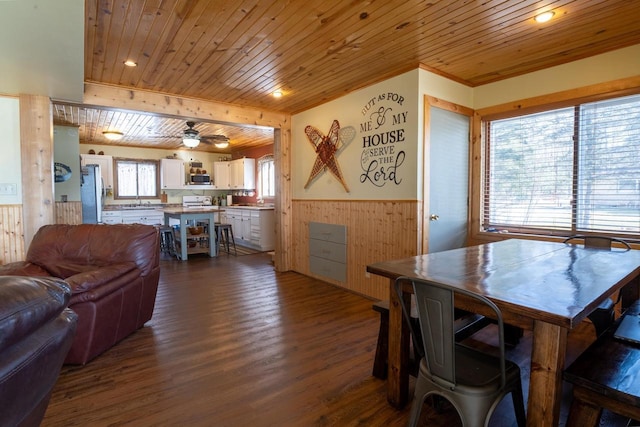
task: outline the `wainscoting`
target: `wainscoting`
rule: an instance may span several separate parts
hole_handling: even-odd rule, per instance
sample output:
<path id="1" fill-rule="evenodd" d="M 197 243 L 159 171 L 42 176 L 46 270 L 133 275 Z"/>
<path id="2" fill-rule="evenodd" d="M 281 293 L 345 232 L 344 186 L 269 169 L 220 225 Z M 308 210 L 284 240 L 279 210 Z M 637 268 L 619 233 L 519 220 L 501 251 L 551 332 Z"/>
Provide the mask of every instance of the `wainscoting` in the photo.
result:
<path id="1" fill-rule="evenodd" d="M 23 260 L 25 251 L 24 246 L 24 239 L 22 223 L 23 212 L 22 205 L 0 205 L 0 264 L 4 264 L 16 261 Z"/>
<path id="2" fill-rule="evenodd" d="M 23 211 L 22 205 L 0 205 L 0 265 L 12 262 L 24 260 L 26 253 L 26 249 L 24 244 Z M 82 223 L 82 207 L 81 202 L 55 202 L 55 221 L 59 224 L 78 224 Z"/>
<path id="3" fill-rule="evenodd" d="M 82 203 L 78 201 L 76 202 L 55 202 L 55 218 L 57 224 L 82 224 Z"/>
<path id="4" fill-rule="evenodd" d="M 418 227 L 421 216 L 420 205 L 417 201 L 351 201 L 329 200 L 293 200 L 292 205 L 293 225 L 292 229 L 293 243 L 290 249 L 292 254 L 292 270 L 320 279 L 363 295 L 378 299 L 389 299 L 389 287 L 388 280 L 373 275 L 366 277 L 366 265 L 374 262 L 417 255 L 418 251 Z M 311 272 L 309 264 L 309 222 L 345 225 L 347 230 L 347 266 L 346 283 L 315 275 Z"/>

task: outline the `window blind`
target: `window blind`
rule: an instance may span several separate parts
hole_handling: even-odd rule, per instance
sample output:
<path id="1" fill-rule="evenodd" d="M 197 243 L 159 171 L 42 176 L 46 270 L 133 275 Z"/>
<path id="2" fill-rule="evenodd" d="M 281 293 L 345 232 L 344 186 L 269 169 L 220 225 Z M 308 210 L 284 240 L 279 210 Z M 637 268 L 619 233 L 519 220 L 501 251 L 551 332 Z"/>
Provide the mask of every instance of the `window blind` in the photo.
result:
<path id="1" fill-rule="evenodd" d="M 485 123 L 485 164 L 483 181 L 483 228 L 487 231 L 514 231 L 539 234 L 570 234 L 575 232 L 640 233 L 640 95 L 585 104 Z"/>

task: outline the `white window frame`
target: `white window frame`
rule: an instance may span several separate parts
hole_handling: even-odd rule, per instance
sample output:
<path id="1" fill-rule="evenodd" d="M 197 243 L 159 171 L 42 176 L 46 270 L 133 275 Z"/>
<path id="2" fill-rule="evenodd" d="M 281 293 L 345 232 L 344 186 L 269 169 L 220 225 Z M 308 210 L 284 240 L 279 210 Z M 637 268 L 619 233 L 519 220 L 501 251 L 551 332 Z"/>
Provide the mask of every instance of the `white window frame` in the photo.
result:
<path id="1" fill-rule="evenodd" d="M 160 198 L 159 161 L 147 159 L 115 158 L 114 159 L 114 199 L 125 200 L 156 199 Z M 143 165 L 153 165 L 155 170 L 155 176 L 149 181 L 153 182 L 154 188 L 152 192 L 154 194 L 142 195 L 139 194 L 140 190 L 138 181 L 136 181 L 136 195 L 121 195 L 120 192 L 121 185 L 119 185 L 119 172 L 120 164 L 129 164 L 135 164 L 136 166 Z M 137 178 L 139 179 L 139 173 Z"/>
<path id="2" fill-rule="evenodd" d="M 273 155 L 266 155 L 258 158 L 258 167 L 257 198 L 263 200 L 266 198 L 275 198 L 275 160 Z M 267 179 L 265 179 L 265 175 L 267 175 Z"/>

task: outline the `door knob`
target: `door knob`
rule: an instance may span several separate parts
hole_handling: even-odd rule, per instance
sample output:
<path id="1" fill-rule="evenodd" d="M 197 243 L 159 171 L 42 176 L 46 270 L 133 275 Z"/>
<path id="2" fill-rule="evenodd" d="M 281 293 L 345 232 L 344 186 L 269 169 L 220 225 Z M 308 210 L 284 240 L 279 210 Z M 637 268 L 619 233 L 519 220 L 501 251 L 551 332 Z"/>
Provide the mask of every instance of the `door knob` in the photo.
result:
<path id="1" fill-rule="evenodd" d="M 431 214 L 430 216 L 430 220 L 433 221 L 437 221 L 439 218 L 439 216 L 435 214 Z"/>

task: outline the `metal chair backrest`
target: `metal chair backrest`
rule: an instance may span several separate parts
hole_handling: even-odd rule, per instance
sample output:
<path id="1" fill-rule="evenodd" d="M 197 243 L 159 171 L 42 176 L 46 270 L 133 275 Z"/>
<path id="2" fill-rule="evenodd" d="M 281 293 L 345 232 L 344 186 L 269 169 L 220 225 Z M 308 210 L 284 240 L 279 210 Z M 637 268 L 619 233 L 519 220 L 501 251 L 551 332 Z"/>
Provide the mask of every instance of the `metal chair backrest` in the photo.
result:
<path id="1" fill-rule="evenodd" d="M 455 294 L 462 294 L 474 299 L 488 306 L 494 313 L 497 320 L 499 332 L 499 352 L 501 379 L 501 387 L 505 386 L 506 379 L 505 368 L 504 326 L 501 312 L 495 304 L 485 297 L 471 292 L 416 278 L 400 277 L 395 281 L 395 288 L 401 302 L 403 313 L 413 335 L 415 334 L 411 325 L 410 312 L 403 299 L 403 286 L 408 283 L 413 287 L 421 329 L 415 333 L 422 333 L 423 352 L 426 364 L 431 374 L 452 389 L 456 388 L 456 373 L 455 369 L 456 349 L 454 315 Z"/>
<path id="2" fill-rule="evenodd" d="M 612 237 L 602 236 L 576 235 L 567 237 L 564 241 L 564 243 L 571 244 L 569 243 L 580 241 L 583 243 L 585 248 L 606 249 L 611 250 L 613 242 L 618 243 L 623 246 L 626 250 L 630 250 L 631 248 L 629 244 L 624 240 Z"/>

